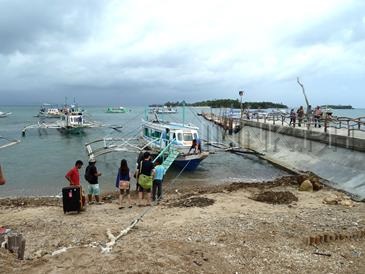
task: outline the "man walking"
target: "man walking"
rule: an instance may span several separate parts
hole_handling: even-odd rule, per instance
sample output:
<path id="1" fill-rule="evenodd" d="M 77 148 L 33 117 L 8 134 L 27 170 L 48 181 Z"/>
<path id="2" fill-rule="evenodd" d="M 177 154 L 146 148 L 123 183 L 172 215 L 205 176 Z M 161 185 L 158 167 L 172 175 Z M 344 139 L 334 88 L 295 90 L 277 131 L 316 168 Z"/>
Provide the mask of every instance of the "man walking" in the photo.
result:
<path id="1" fill-rule="evenodd" d="M 97 169 L 95 165 L 96 161 L 93 157 L 89 160 L 89 164 L 87 167 L 85 171 L 85 179 L 89 182 L 88 191 L 88 203 L 90 204 L 94 203 L 92 201 L 92 196 L 94 196 L 97 204 L 101 204 L 99 197 L 100 195 L 100 189 L 98 181 L 98 177 L 102 175 L 101 173 L 97 171 Z"/>

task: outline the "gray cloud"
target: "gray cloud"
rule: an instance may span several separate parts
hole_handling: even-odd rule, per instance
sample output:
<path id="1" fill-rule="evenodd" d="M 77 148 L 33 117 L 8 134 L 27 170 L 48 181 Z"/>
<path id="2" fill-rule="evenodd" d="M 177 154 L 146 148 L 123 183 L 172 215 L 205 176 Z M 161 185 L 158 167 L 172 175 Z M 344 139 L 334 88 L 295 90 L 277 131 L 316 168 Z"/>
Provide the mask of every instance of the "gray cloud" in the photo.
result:
<path id="1" fill-rule="evenodd" d="M 291 37 L 287 37 L 287 43 L 291 40 L 295 47 L 304 47 L 316 44 L 337 43 L 343 44 L 354 43 L 365 40 L 365 2 L 361 1 L 357 1 L 352 5 L 340 11 L 333 16 L 326 18 L 315 24 L 310 26 L 302 32 L 296 34 Z"/>
<path id="2" fill-rule="evenodd" d="M 65 40 L 66 42 L 86 39 L 97 22 L 98 16 L 102 11 L 104 1 L 91 0 L 71 1 L 53 0 L 55 1 L 37 0 L 26 1 L 20 0 L 2 0 L 0 3 L 0 40 L 2 41 L 0 45 L 0 54 L 10 54 L 16 51 L 23 52 L 29 52 L 48 49 L 49 45 L 54 46 L 58 44 L 63 44 Z"/>
<path id="3" fill-rule="evenodd" d="M 214 11 L 211 16 L 202 5 L 206 18 L 201 18 L 196 6 L 191 10 L 197 15 L 175 13 L 176 18 L 170 14 L 175 8 L 164 10 L 165 5 L 157 1 L 153 5 L 148 2 L 83 0 L 79 1 L 0 0 L 0 82 L 1 104 L 39 104 L 46 101 L 57 103 L 63 101 L 65 97 L 76 98 L 80 103 L 94 105 L 99 104 L 106 105 L 118 101 L 133 105 L 143 105 L 168 101 L 194 101 L 222 98 L 238 98 L 238 90 L 246 90 L 245 101 L 272 101 L 295 105 L 304 103 L 295 77 L 300 76 L 303 80 L 313 104 L 324 104 L 330 99 L 333 104 L 339 103 L 365 106 L 365 102 L 361 95 L 362 77 L 365 71 L 365 60 L 362 56 L 365 33 L 364 4 L 359 1 L 352 1 L 350 6 L 334 8 L 314 22 L 304 19 L 294 23 L 292 27 L 281 24 L 281 18 L 276 26 L 269 17 L 266 22 L 254 21 L 255 17 L 245 19 L 240 13 L 232 14 L 237 8 L 231 2 L 224 5 L 232 13 L 223 14 L 216 20 L 219 11 Z M 281 15 L 292 19 L 291 13 Z M 322 91 L 331 92 L 331 97 Z"/>

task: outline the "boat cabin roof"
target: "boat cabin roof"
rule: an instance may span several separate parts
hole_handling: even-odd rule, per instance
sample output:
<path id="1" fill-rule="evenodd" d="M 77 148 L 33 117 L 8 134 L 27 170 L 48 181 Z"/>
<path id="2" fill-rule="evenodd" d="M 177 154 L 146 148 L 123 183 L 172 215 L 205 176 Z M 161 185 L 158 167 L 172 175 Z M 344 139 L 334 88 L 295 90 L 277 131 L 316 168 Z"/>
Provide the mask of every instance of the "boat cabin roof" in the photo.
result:
<path id="1" fill-rule="evenodd" d="M 143 121 L 146 123 L 142 126 L 147 127 L 160 128 L 174 130 L 198 130 L 199 128 L 190 124 L 185 124 L 172 122 L 160 121 Z"/>

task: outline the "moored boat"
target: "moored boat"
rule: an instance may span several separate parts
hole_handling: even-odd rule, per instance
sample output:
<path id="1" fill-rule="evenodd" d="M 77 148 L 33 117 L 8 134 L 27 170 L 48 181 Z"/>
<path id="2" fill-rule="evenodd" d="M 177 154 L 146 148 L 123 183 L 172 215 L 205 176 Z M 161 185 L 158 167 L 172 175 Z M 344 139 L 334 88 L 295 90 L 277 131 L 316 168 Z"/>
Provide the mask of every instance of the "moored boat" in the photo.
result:
<path id="1" fill-rule="evenodd" d="M 4 112 L 0 111 L 0 118 L 4 118 L 12 114 L 11 112 Z"/>
<path id="2" fill-rule="evenodd" d="M 124 107 L 120 106 L 121 107 L 108 107 L 106 111 L 106 113 L 125 113 L 126 111 Z"/>
<path id="3" fill-rule="evenodd" d="M 82 109 L 74 105 L 71 105 L 63 110 L 59 120 L 51 123 L 45 121 L 45 120 L 41 119 L 37 124 L 33 125 L 26 126 L 22 131 L 22 135 L 25 136 L 26 130 L 31 128 L 46 129 L 56 129 L 65 134 L 79 134 L 83 133 L 85 128 L 91 128 L 100 127 L 101 125 L 91 121 L 86 120 Z"/>
<path id="4" fill-rule="evenodd" d="M 155 107 L 151 109 L 150 109 L 149 113 L 164 114 L 174 114 L 178 113 L 177 109 L 175 108 L 170 107 L 166 106 L 162 106 L 164 107 Z"/>
<path id="5" fill-rule="evenodd" d="M 45 104 L 42 104 L 38 113 L 36 116 L 36 117 L 45 118 L 60 118 L 63 113 L 63 109 L 60 109 L 57 105 L 53 104 L 43 103 Z"/>
<path id="6" fill-rule="evenodd" d="M 193 144 L 193 140 L 199 140 L 199 134 L 198 132 L 199 128 L 191 124 L 179 123 L 164 121 L 160 121 L 156 116 L 156 120 L 150 121 L 142 120 L 142 136 L 153 150 L 154 149 L 157 153 L 161 153 L 168 145 L 172 148 L 165 151 L 164 157 L 169 157 L 171 150 L 176 152 L 174 158 L 170 157 L 173 166 L 177 167 L 177 168 L 191 171 L 195 170 L 199 165 L 201 161 L 208 157 L 209 152 L 202 152 L 190 154 L 190 149 Z"/>
<path id="7" fill-rule="evenodd" d="M 128 135 L 124 137 L 113 137 L 109 136 L 96 140 L 90 142 L 85 145 L 89 158 L 95 158 L 113 152 L 138 152 L 141 156 L 147 150 L 153 155 L 155 159 L 160 158 L 166 170 L 172 165 L 179 169 L 186 171 L 194 171 L 204 159 L 208 158 L 209 152 L 201 152 L 201 149 L 191 154 L 190 149 L 193 144 L 193 140 L 199 141 L 199 128 L 190 124 L 161 121 L 155 112 L 155 120 L 142 119 L 141 130 L 143 132 L 133 136 Z"/>

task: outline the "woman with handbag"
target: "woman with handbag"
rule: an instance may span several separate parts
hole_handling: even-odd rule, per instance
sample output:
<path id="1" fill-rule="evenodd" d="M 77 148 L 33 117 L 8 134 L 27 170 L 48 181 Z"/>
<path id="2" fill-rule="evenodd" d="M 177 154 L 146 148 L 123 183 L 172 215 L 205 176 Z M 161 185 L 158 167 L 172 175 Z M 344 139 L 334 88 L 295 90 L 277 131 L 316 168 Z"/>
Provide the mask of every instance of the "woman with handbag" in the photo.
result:
<path id="1" fill-rule="evenodd" d="M 116 186 L 119 190 L 120 191 L 119 200 L 119 209 L 123 209 L 125 207 L 121 204 L 123 204 L 123 200 L 126 195 L 128 199 L 128 208 L 132 208 L 130 196 L 130 174 L 128 165 L 126 160 L 125 159 L 121 160 L 121 161 L 116 180 Z"/>

